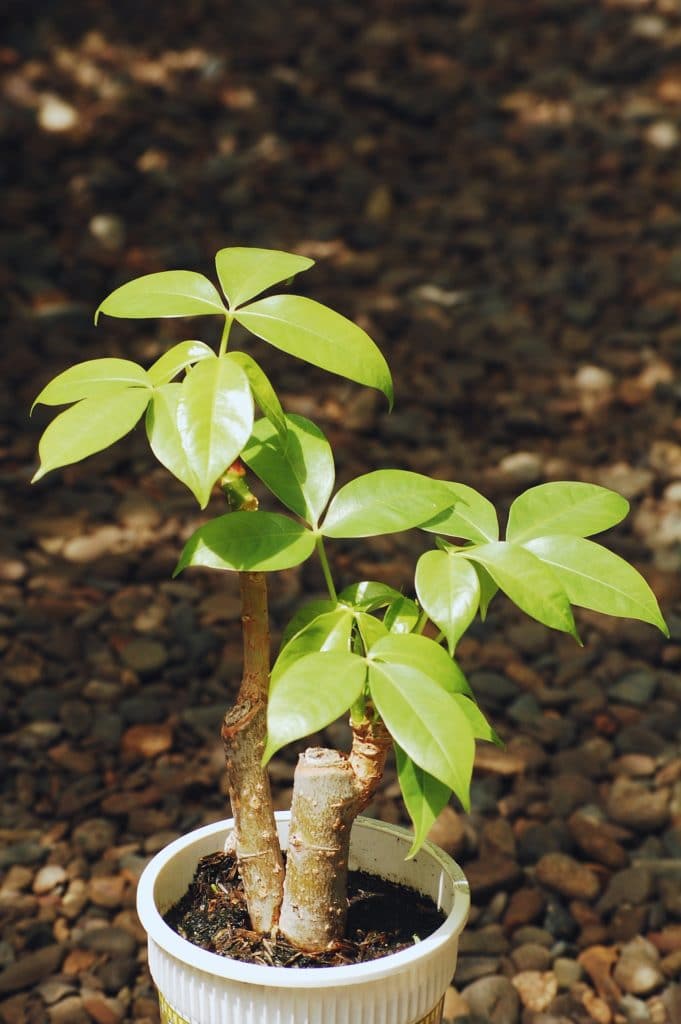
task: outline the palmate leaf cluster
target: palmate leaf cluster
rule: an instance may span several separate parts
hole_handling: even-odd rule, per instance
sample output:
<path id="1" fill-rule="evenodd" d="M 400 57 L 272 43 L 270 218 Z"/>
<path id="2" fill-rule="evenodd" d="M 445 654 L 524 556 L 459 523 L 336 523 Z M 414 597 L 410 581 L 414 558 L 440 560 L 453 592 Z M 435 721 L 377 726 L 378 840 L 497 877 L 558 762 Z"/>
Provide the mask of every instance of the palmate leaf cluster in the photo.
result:
<path id="1" fill-rule="evenodd" d="M 43 388 L 35 402 L 51 406 L 70 405 L 49 424 L 40 443 L 41 466 L 34 478 L 95 453 L 127 434 L 144 415 L 150 446 L 160 462 L 206 506 L 215 484 L 238 458 L 282 504 L 284 512 L 233 511 L 209 520 L 187 541 L 175 572 L 197 565 L 228 571 L 276 571 L 296 566 L 318 552 L 327 579 L 329 598 L 302 606 L 287 627 L 271 677 L 266 760 L 286 744 L 317 732 L 348 711 L 356 723 L 379 715 L 393 738 L 400 785 L 415 828 L 413 854 L 453 792 L 467 808 L 476 740 L 498 742 L 455 659 L 456 645 L 477 614 L 484 618 L 490 602 L 500 590 L 534 620 L 578 638 L 572 605 L 644 621 L 667 631 L 654 595 L 633 566 L 589 538 L 618 524 L 629 510 L 626 500 L 610 490 L 583 482 L 554 482 L 528 489 L 512 504 L 503 541 L 494 505 L 469 486 L 395 468 L 366 473 L 336 490 L 333 449 L 319 427 L 304 417 L 285 413 L 269 379 L 250 355 L 226 347 L 233 320 L 281 350 L 359 383 L 380 389 L 392 403 L 392 384 L 387 364 L 373 341 L 355 324 L 315 301 L 287 293 L 256 298 L 266 290 L 311 267 L 311 259 L 269 250 L 233 248 L 219 251 L 215 265 L 225 300 L 207 277 L 185 270 L 146 275 L 115 290 L 96 311 L 116 317 L 223 316 L 224 328 L 219 351 L 196 339 L 177 343 L 146 369 L 126 359 L 94 359 L 69 368 Z M 435 542 L 417 561 L 412 598 L 376 581 L 362 581 L 336 593 L 324 548 L 325 540 L 380 536 L 414 528 Z"/>

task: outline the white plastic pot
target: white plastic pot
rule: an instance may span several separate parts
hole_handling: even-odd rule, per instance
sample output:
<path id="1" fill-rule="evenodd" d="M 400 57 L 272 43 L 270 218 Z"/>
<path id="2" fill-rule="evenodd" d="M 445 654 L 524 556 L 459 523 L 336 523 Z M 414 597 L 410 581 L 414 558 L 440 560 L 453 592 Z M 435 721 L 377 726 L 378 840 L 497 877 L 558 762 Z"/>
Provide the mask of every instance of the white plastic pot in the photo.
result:
<path id="1" fill-rule="evenodd" d="M 433 934 L 405 950 L 368 963 L 338 967 L 293 969 L 246 964 L 200 949 L 171 930 L 161 915 L 186 892 L 200 858 L 221 849 L 233 826 L 232 820 L 211 824 L 179 839 L 155 856 L 141 875 L 136 907 L 148 936 L 149 968 L 159 992 L 162 1024 L 440 1024 L 444 994 L 455 970 L 459 937 L 466 920 L 470 901 L 468 884 L 459 866 L 436 846 L 427 842 L 414 859 L 405 861 L 412 837 L 406 830 L 360 816 L 352 829 L 350 866 L 411 887 L 432 898 L 448 917 Z M 283 850 L 288 842 L 289 812 L 277 812 L 277 825 Z"/>

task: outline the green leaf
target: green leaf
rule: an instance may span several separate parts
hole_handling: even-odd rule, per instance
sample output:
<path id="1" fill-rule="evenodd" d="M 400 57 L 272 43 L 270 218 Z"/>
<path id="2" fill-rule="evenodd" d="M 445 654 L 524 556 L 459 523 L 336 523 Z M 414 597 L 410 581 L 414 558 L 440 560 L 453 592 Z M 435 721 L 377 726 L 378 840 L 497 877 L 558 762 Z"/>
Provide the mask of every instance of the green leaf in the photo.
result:
<path id="1" fill-rule="evenodd" d="M 397 773 L 405 805 L 414 826 L 414 839 L 406 859 L 412 858 L 422 846 L 434 822 L 449 801 L 452 790 L 417 765 L 398 744 L 394 743 Z"/>
<path id="2" fill-rule="evenodd" d="M 392 406 L 393 397 L 392 382 L 388 366 L 378 347 L 360 327 L 331 309 L 311 299 L 294 295 L 276 295 L 259 300 L 238 310 L 234 317 L 251 332 L 279 349 L 324 369 L 383 392 Z"/>
<path id="3" fill-rule="evenodd" d="M 243 461 L 287 507 L 316 527 L 319 518 L 329 499 L 335 476 L 333 456 L 328 441 L 316 425 L 302 416 L 286 415 L 287 433 L 285 443 L 270 422 L 264 419 L 255 422 L 252 436 L 242 453 Z"/>
<path id="4" fill-rule="evenodd" d="M 418 473 L 401 470 L 378 470 L 361 476 L 351 481 L 339 490 L 332 500 L 322 526 L 322 534 L 337 538 L 352 538 L 382 535 L 409 529 L 419 525 L 450 506 L 457 500 L 449 485 Z"/>
<path id="5" fill-rule="evenodd" d="M 40 467 L 34 476 L 32 482 L 39 480 L 49 471 L 81 460 L 108 447 L 131 431 L 141 417 L 151 397 L 151 390 L 135 387 L 109 394 L 86 398 L 59 414 L 46 429 L 39 443 Z"/>
<path id="6" fill-rule="evenodd" d="M 464 808 L 470 809 L 469 790 L 473 764 L 475 744 L 469 721 L 451 692 L 447 692 L 436 680 L 415 671 L 409 664 L 381 663 L 371 660 L 369 664 L 369 686 L 372 699 L 392 737 L 418 765 L 456 793 Z"/>
<path id="7" fill-rule="evenodd" d="M 520 495 L 511 505 L 507 530 L 507 539 L 518 544 L 531 539 L 550 535 L 567 534 L 579 537 L 585 537 L 607 530 L 621 521 L 628 514 L 629 504 L 622 496 L 606 488 L 589 483 L 560 481 L 542 484 L 531 488 Z"/>
<path id="8" fill-rule="evenodd" d="M 276 250 L 238 247 L 223 248 L 217 253 L 215 259 L 217 272 L 220 283 L 232 309 L 254 297 L 276 284 L 290 279 L 314 265 L 314 261 L 308 258 Z"/>
<path id="9" fill-rule="evenodd" d="M 282 634 L 280 645 L 280 652 L 293 636 L 319 616 L 338 609 L 337 603 L 329 599 L 311 600 L 296 611 L 286 626 Z"/>
<path id="10" fill-rule="evenodd" d="M 341 591 L 338 596 L 339 601 L 344 602 L 359 610 L 366 611 L 373 611 L 383 607 L 387 607 L 391 602 L 402 597 L 401 592 L 386 584 L 374 581 L 363 581 L 348 586 Z"/>
<path id="11" fill-rule="evenodd" d="M 525 547 L 549 566 L 561 583 L 570 601 L 575 605 L 614 616 L 638 619 L 656 626 L 668 637 L 669 632 L 661 613 L 655 596 L 645 580 L 628 562 L 597 543 L 570 534 L 537 538 L 526 542 Z"/>
<path id="12" fill-rule="evenodd" d="M 560 581 L 553 571 L 538 558 L 524 547 L 506 542 L 497 542 L 481 546 L 468 548 L 453 557 L 464 557 L 482 565 L 497 584 L 515 604 L 531 617 L 548 626 L 569 633 L 578 639 L 568 597 Z"/>
<path id="13" fill-rule="evenodd" d="M 473 563 L 473 567 L 478 578 L 480 589 L 480 616 L 482 621 L 485 621 L 490 603 L 499 589 L 497 585 L 487 571 L 481 564 Z"/>
<path id="14" fill-rule="evenodd" d="M 37 404 L 55 406 L 75 402 L 85 398 L 106 395 L 132 387 L 149 388 L 151 383 L 146 371 L 139 365 L 129 360 L 116 358 L 104 358 L 82 362 L 70 367 L 51 380 L 42 390 L 35 400 L 32 409 Z"/>
<path id="15" fill-rule="evenodd" d="M 149 274 L 130 281 L 113 291 L 100 305 L 95 314 L 95 324 L 101 313 L 120 318 L 147 318 L 189 316 L 216 314 L 226 315 L 226 311 L 216 287 L 204 276 L 194 271 L 176 270 Z"/>
<path id="16" fill-rule="evenodd" d="M 284 443 L 287 432 L 286 418 L 278 398 L 268 378 L 257 362 L 244 352 L 232 351 L 226 356 L 239 364 L 247 375 L 255 401 L 263 414 L 275 428 Z"/>
<path id="17" fill-rule="evenodd" d="M 433 550 L 422 555 L 417 564 L 415 582 L 419 602 L 430 618 L 446 636 L 450 654 L 453 654 L 457 643 L 474 618 L 480 603 L 480 585 L 477 573 L 471 563 L 442 551 Z"/>
<path id="18" fill-rule="evenodd" d="M 212 348 L 199 340 L 189 340 L 180 342 L 172 347 L 158 358 L 147 371 L 149 379 L 154 386 L 161 386 L 173 380 L 182 370 L 204 359 L 215 358 L 216 354 Z"/>
<path id="19" fill-rule="evenodd" d="M 495 745 L 504 746 L 503 742 L 487 720 L 474 699 L 464 695 L 455 695 L 455 698 L 458 702 L 459 706 L 467 718 L 471 726 L 475 738 L 494 743 Z"/>
<path id="20" fill-rule="evenodd" d="M 285 569 L 300 564 L 310 556 L 315 546 L 314 535 L 301 524 L 285 516 L 261 511 L 237 511 L 214 519 L 200 527 L 192 536 L 186 544 L 174 573 L 176 575 L 189 565 L 199 565 L 219 569 L 235 571 L 271 571 Z"/>
<path id="21" fill-rule="evenodd" d="M 465 694 L 472 697 L 473 693 L 462 671 L 442 647 L 432 639 L 416 634 L 399 634 L 389 633 L 372 645 L 368 656 L 373 660 L 406 667 L 414 673 L 414 678 L 422 677 L 432 679 L 443 689 L 450 693 Z"/>
<path id="22" fill-rule="evenodd" d="M 350 650 L 351 636 L 354 617 L 352 610 L 344 608 L 336 608 L 335 610 L 323 613 L 316 617 L 293 636 L 282 649 L 272 670 L 273 677 L 284 671 L 291 662 L 311 653 L 330 650 L 347 652 Z"/>
<path id="23" fill-rule="evenodd" d="M 477 543 L 493 542 L 498 540 L 499 530 L 496 510 L 491 502 L 471 487 L 453 482 L 447 482 L 456 499 L 460 499 L 455 508 L 439 514 L 429 522 L 421 525 L 421 529 L 447 536 L 462 538 Z"/>
<path id="24" fill-rule="evenodd" d="M 361 611 L 355 611 L 355 619 L 359 632 L 364 650 L 367 651 L 380 639 L 389 634 L 385 624 L 369 613 Z"/>
<path id="25" fill-rule="evenodd" d="M 418 623 L 420 616 L 419 609 L 414 601 L 401 595 L 389 605 L 384 617 L 384 624 L 391 633 L 404 634 L 411 633 Z"/>
<path id="26" fill-rule="evenodd" d="M 177 423 L 189 465 L 198 483 L 197 498 L 202 508 L 208 503 L 213 485 L 239 455 L 251 433 L 253 422 L 253 400 L 247 376 L 234 361 L 225 357 L 201 361 L 191 369 L 182 384 L 182 391 L 177 410 Z"/>
<path id="27" fill-rule="evenodd" d="M 364 688 L 367 669 L 364 659 L 353 654 L 328 651 L 320 653 L 311 653 L 291 663 L 284 672 L 272 678 L 268 703 L 268 730 L 267 743 L 263 759 L 264 764 L 284 745 L 323 729 L 345 712 L 360 696 Z"/>
<path id="28" fill-rule="evenodd" d="M 202 500 L 200 484 L 190 464 L 177 421 L 178 406 L 183 392 L 182 384 L 176 382 L 166 384 L 155 389 L 152 400 L 147 409 L 146 422 L 146 429 L 151 448 L 157 458 L 173 475 L 190 489 L 200 504 Z"/>

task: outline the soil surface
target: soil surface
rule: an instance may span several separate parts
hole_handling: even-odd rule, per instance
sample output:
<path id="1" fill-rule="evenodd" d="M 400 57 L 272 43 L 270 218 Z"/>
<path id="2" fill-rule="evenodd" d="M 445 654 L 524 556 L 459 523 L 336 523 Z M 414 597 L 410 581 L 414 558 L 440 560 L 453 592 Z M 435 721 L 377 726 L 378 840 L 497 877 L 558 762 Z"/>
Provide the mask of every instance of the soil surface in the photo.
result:
<path id="1" fill-rule="evenodd" d="M 26 3 L 11 5 L 0 51 L 0 129 L 2 149 L 1 371 L 0 750 L 0 1022 L 9 1024 L 157 1024 L 158 1011 L 134 904 L 136 880 L 149 857 L 179 833 L 225 816 L 219 722 L 240 675 L 238 589 L 231 576 L 194 570 L 169 579 L 183 543 L 204 517 L 222 511 L 218 496 L 206 512 L 154 462 L 140 429 L 107 452 L 30 485 L 38 439 L 54 410 L 27 411 L 46 380 L 73 362 L 112 354 L 149 363 L 173 340 L 218 337 L 212 319 L 91 323 L 96 306 L 118 283 L 162 268 L 194 268 L 213 276 L 212 253 L 234 243 L 295 250 L 318 260 L 294 287 L 358 320 L 380 344 L 396 376 L 395 412 L 371 392 L 296 363 L 258 342 L 246 345 L 264 363 L 288 410 L 314 418 L 335 443 L 339 482 L 366 470 L 396 465 L 472 484 L 506 511 L 517 492 L 534 483 L 572 477 L 616 487 L 631 501 L 631 516 L 605 539 L 643 571 L 658 595 L 672 633 L 668 642 L 651 627 L 578 613 L 583 648 L 523 618 L 500 596 L 459 646 L 460 663 L 507 748 L 479 749 L 470 814 L 449 806 L 434 835 L 462 864 L 472 884 L 473 909 L 444 1011 L 456 1024 L 675 1024 L 681 1017 L 681 237 L 681 13 L 676 0 L 346 0 L 330 4 L 260 0 L 256 18 L 213 0 L 189 0 L 171 12 L 147 1 Z M 329 548 L 338 585 L 375 577 L 409 589 L 420 537 L 340 542 Z M 319 596 L 323 579 L 313 564 L 272 576 L 273 643 L 302 595 Z M 369 813 L 404 822 L 393 765 Z M 271 766 L 277 807 L 288 807 L 296 748 Z M 344 746 L 348 730 L 338 722 L 311 742 Z"/>
<path id="2" fill-rule="evenodd" d="M 271 940 L 252 930 L 236 862 L 230 855 L 219 852 L 202 858 L 187 893 L 164 916 L 165 922 L 179 934 L 201 948 L 247 963 L 292 968 L 341 966 L 371 961 L 405 949 L 431 934 L 443 923 L 444 917 L 431 902 L 413 890 L 359 871 L 350 871 L 348 878 L 348 917 L 345 941 L 333 950 L 316 954 L 304 954 L 281 937 Z"/>

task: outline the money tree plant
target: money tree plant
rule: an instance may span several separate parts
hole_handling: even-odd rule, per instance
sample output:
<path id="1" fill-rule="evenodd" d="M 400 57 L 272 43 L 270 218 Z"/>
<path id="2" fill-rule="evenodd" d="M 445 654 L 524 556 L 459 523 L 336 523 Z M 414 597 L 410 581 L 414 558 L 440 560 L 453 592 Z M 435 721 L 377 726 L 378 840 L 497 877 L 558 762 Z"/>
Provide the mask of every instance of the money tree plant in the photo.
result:
<path id="1" fill-rule="evenodd" d="M 304 416 L 285 413 L 270 380 L 251 355 L 228 346 L 233 323 L 286 353 L 383 393 L 392 405 L 391 373 L 377 346 L 359 326 L 310 298 L 272 289 L 312 266 L 310 258 L 277 251 L 232 247 L 217 252 L 216 268 L 222 294 L 206 276 L 185 269 L 149 274 L 118 287 L 101 304 L 94 318 L 220 317 L 223 325 L 218 351 L 199 339 L 178 342 L 147 368 L 123 358 L 98 358 L 73 365 L 49 382 L 35 401 L 48 406 L 69 405 L 44 430 L 36 479 L 101 450 L 125 436 L 142 418 L 153 454 L 206 507 L 214 494 L 222 496 L 219 511 L 196 530 L 179 557 L 176 574 L 195 565 L 239 574 L 242 599 L 243 673 L 239 692 L 222 725 L 237 858 L 253 928 L 263 934 L 279 930 L 295 946 L 310 951 L 332 948 L 344 935 L 349 840 L 352 823 L 374 796 L 392 748 L 405 805 L 414 827 L 413 855 L 453 793 L 467 809 L 476 740 L 498 742 L 455 659 L 457 643 L 477 614 L 482 617 L 499 589 L 533 619 L 578 638 L 571 605 L 666 627 L 653 593 L 632 565 L 588 538 L 617 524 L 628 512 L 626 500 L 610 490 L 584 482 L 553 482 L 529 488 L 512 503 L 503 541 L 493 504 L 469 486 L 400 469 L 382 469 L 359 476 L 334 491 L 334 457 L 322 430 Z M 327 552 L 329 541 L 373 537 L 413 529 L 435 543 L 416 561 L 413 597 L 379 581 L 363 580 L 337 589 Z M 348 714 L 352 738 L 348 752 L 313 746 L 300 755 L 295 772 L 286 868 L 277 839 L 266 764 L 283 746 L 316 733 Z M 317 557 L 329 594 L 303 604 L 285 628 L 277 658 L 271 665 L 267 597 L 267 573 L 290 568 Z M 285 510 L 261 510 L 250 486 L 255 477 Z"/>

